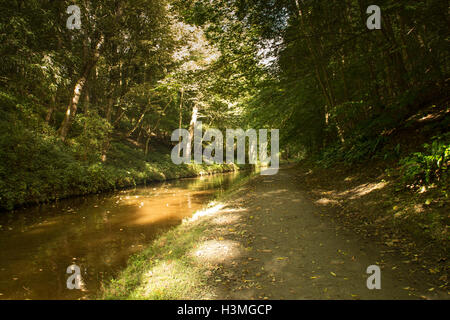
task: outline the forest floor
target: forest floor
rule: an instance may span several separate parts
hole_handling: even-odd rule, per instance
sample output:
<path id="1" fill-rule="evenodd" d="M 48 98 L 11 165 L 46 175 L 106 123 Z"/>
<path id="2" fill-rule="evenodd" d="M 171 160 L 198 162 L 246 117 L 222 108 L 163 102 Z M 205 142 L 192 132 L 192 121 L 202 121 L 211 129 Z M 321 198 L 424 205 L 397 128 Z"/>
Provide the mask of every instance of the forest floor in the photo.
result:
<path id="1" fill-rule="evenodd" d="M 163 235 L 141 254 L 131 259 L 128 267 L 106 287 L 103 298 L 122 299 L 300 299 L 450 299 L 450 293 L 446 284 L 446 257 L 439 258 L 439 252 L 428 256 L 416 248 L 404 247 L 401 240 L 372 232 L 358 223 L 351 224 L 352 219 L 337 213 L 349 211 L 353 207 L 344 198 L 360 199 L 367 204 L 372 203 L 366 196 L 383 188 L 382 184 L 376 185 L 350 179 L 352 183 L 358 182 L 357 186 L 347 185 L 347 192 L 343 191 L 340 182 L 344 176 L 335 174 L 335 191 L 325 187 L 319 176 L 313 177 L 310 168 L 291 166 L 280 170 L 277 175 L 252 177 L 221 202 L 216 202 L 176 228 Z M 381 269 L 381 289 L 368 290 L 366 283 L 368 276 L 366 270 L 369 265 L 378 265 Z M 333 199 L 332 195 L 340 195 L 340 199 Z"/>

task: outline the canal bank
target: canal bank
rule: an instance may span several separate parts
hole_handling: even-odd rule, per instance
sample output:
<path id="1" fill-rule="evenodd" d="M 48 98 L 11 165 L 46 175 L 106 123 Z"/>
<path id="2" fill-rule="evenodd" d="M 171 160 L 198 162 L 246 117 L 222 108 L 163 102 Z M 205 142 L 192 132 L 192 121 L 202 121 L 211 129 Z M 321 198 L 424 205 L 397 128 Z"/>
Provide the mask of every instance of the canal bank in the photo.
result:
<path id="1" fill-rule="evenodd" d="M 360 236 L 350 229 L 344 229 L 341 222 L 326 214 L 320 206 L 310 200 L 302 188 L 306 179 L 298 168 L 283 168 L 277 175 L 271 176 L 258 175 L 234 185 L 227 196 L 211 203 L 207 208 L 197 212 L 182 224 L 157 238 L 150 246 L 130 259 L 126 268 L 114 280 L 106 282 L 104 292 L 98 298 L 107 299 L 358 299 L 444 299 L 449 295 L 439 287 L 439 280 L 431 275 L 419 265 L 406 260 L 402 252 L 378 242 Z M 381 270 L 381 290 L 370 290 L 367 286 L 367 267 L 377 264 Z"/>
<path id="2" fill-rule="evenodd" d="M 101 161 L 95 154 L 89 155 L 88 150 L 86 155 L 81 156 L 72 150 L 76 146 L 67 146 L 59 141 L 48 141 L 45 150 L 36 150 L 15 156 L 15 161 L 4 162 L 0 168 L 0 211 L 9 211 L 23 207 L 56 201 L 61 199 L 123 189 L 137 186 L 156 181 L 162 181 L 237 170 L 238 166 L 234 164 L 214 164 L 210 165 L 193 163 L 177 165 L 172 162 L 169 149 L 161 146 L 147 154 L 129 142 L 112 142 L 106 161 Z"/>

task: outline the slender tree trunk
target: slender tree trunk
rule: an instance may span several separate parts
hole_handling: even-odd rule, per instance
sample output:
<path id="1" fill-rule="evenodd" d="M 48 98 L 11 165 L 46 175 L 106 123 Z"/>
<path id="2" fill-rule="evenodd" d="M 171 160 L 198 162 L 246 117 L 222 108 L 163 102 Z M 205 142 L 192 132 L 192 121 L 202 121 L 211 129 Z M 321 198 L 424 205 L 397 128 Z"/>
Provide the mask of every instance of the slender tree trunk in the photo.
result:
<path id="1" fill-rule="evenodd" d="M 72 121 L 75 116 L 77 110 L 79 99 L 81 95 L 84 86 L 87 80 L 87 75 L 89 74 L 90 68 L 89 66 L 86 66 L 85 71 L 82 76 L 77 82 L 74 89 L 71 100 L 68 107 L 64 118 L 60 128 L 60 138 L 64 141 L 66 137 L 71 126 Z"/>
<path id="2" fill-rule="evenodd" d="M 340 64 L 339 63 L 341 78 L 343 82 L 344 87 L 345 99 L 346 101 L 350 101 L 351 99 L 348 86 L 347 81 L 345 74 L 345 56 L 344 52 L 342 52 Z"/>
<path id="3" fill-rule="evenodd" d="M 150 134 L 149 134 L 146 140 L 145 149 L 145 156 L 149 155 L 148 154 L 149 149 L 149 145 L 151 138 Z"/>
<path id="4" fill-rule="evenodd" d="M 110 134 L 108 133 L 105 138 L 102 149 L 102 154 L 101 158 L 102 162 L 105 162 L 107 159 L 107 153 L 109 149 L 110 145 Z M 114 100 L 111 92 L 111 96 L 109 97 L 108 98 L 106 112 L 106 119 L 108 123 L 111 123 L 111 117 Z"/>
<path id="5" fill-rule="evenodd" d="M 100 56 L 100 49 L 103 44 L 104 39 L 102 35 L 96 46 L 93 58 L 85 64 L 83 72 L 81 76 L 77 81 L 74 88 L 72 96 L 67 109 L 66 113 L 59 130 L 60 136 L 64 142 L 66 138 L 71 126 L 71 124 L 76 114 L 77 109 L 80 97 L 84 88 L 90 73 L 92 69 L 96 64 Z"/>
<path id="6" fill-rule="evenodd" d="M 90 99 L 89 84 L 86 84 L 84 98 L 84 110 L 83 110 L 85 117 L 88 117 L 89 110 L 90 104 Z M 87 130 L 87 120 L 86 122 L 85 120 L 83 130 L 85 134 Z"/>
<path id="7" fill-rule="evenodd" d="M 195 126 L 197 122 L 198 114 L 198 108 L 196 104 L 195 104 L 192 111 L 191 119 L 189 127 L 189 139 L 191 143 L 189 144 L 188 145 L 188 154 L 191 154 L 193 141 Z"/>
<path id="8" fill-rule="evenodd" d="M 152 130 L 150 126 L 147 127 L 146 131 L 148 136 L 146 142 L 145 155 L 147 156 L 149 148 L 149 143 L 151 139 L 151 133 L 155 131 L 155 135 L 157 135 L 157 129 L 161 120 L 162 116 L 168 107 L 171 103 L 172 101 L 172 97 L 170 100 L 166 105 L 159 116 L 153 129 Z"/>
<path id="9" fill-rule="evenodd" d="M 182 125 L 182 114 L 183 98 L 184 92 L 183 88 L 181 88 L 180 93 L 180 97 L 179 114 L 179 128 L 181 131 Z M 179 143 L 178 148 L 178 155 L 180 156 L 181 149 L 181 145 Z"/>
<path id="10" fill-rule="evenodd" d="M 90 104 L 90 97 L 89 84 L 87 84 L 85 88 L 84 103 L 84 110 L 83 110 L 85 115 L 87 116 L 89 112 Z"/>
<path id="11" fill-rule="evenodd" d="M 139 143 L 139 141 L 142 135 L 143 130 L 141 129 L 143 128 L 140 128 L 136 141 L 137 142 Z"/>
<path id="12" fill-rule="evenodd" d="M 135 126 L 127 133 L 127 137 L 131 136 L 134 132 L 139 126 L 141 123 L 148 109 L 146 108 L 138 120 Z"/>
<path id="13" fill-rule="evenodd" d="M 325 123 L 328 127 L 329 121 L 328 122 L 329 115 L 329 109 L 335 107 L 335 100 L 333 92 L 327 71 L 323 65 L 322 56 L 323 58 L 323 53 L 320 49 L 321 43 L 316 44 L 312 42 L 310 35 L 306 34 L 306 40 L 307 46 L 314 64 L 315 71 L 317 80 L 322 90 L 324 96 L 328 104 L 328 107 L 325 107 Z M 307 26 L 305 22 L 305 18 L 303 14 L 303 11 L 300 5 L 299 0 L 295 0 L 295 4 L 297 9 L 297 16 L 301 25 L 301 31 L 307 30 Z M 336 127 L 341 143 L 345 142 L 342 130 L 336 122 Z M 310 23 L 310 32 L 311 34 L 312 28 Z"/>
<path id="14" fill-rule="evenodd" d="M 384 26 L 382 29 L 383 34 L 388 42 L 391 44 L 393 52 L 389 54 L 391 66 L 394 73 L 395 81 L 399 89 L 403 90 L 408 88 L 409 84 L 406 78 L 407 72 L 403 58 L 401 52 L 397 49 L 400 47 L 396 39 L 393 29 L 391 21 L 388 15 L 385 15 L 383 20 L 384 22 Z"/>
<path id="15" fill-rule="evenodd" d="M 53 114 L 56 108 L 56 93 L 53 93 L 51 97 L 51 104 L 48 110 L 45 121 L 46 121 L 47 124 L 49 124 L 51 120 Z"/>
<path id="16" fill-rule="evenodd" d="M 372 89 L 372 93 L 374 96 L 374 98 L 378 103 L 382 108 L 383 103 L 381 98 L 382 94 L 377 78 L 376 67 L 376 62 L 375 64 L 374 54 L 371 54 L 367 57 L 368 61 L 368 65 L 371 79 L 370 83 L 373 83 L 374 85 Z M 365 26 L 367 17 L 365 11 L 367 7 L 362 0 L 358 0 L 360 14 L 361 24 L 363 26 Z M 377 44 L 367 40 L 366 44 L 368 52 L 373 52 L 373 47 L 377 48 Z"/>

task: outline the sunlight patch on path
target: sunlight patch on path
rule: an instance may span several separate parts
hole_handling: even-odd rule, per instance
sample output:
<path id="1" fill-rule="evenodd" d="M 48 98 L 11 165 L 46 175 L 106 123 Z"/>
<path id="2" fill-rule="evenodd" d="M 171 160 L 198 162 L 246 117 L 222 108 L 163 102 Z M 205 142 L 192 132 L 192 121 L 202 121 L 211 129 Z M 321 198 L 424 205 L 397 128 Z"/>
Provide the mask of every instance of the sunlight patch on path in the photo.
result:
<path id="1" fill-rule="evenodd" d="M 381 182 L 377 183 L 368 183 L 360 185 L 350 190 L 349 190 L 342 192 L 337 196 L 342 197 L 343 197 L 350 194 L 351 195 L 349 199 L 354 199 L 359 198 L 368 194 L 375 190 L 378 190 L 383 188 L 388 184 L 385 182 Z"/>
<path id="2" fill-rule="evenodd" d="M 224 264 L 231 263 L 235 259 L 241 256 L 241 248 L 240 243 L 235 241 L 229 240 L 223 240 L 219 241 L 215 240 L 210 240 L 204 242 L 198 246 L 195 250 L 191 252 L 191 256 L 201 263 L 220 264 Z"/>

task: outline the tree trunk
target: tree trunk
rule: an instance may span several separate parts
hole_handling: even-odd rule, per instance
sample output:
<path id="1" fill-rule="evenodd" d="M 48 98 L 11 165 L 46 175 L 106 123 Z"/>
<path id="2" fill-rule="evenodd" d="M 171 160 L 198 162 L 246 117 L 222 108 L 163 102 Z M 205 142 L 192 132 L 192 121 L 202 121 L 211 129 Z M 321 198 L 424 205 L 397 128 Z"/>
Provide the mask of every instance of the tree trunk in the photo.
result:
<path id="1" fill-rule="evenodd" d="M 194 134 L 195 126 L 197 122 L 198 114 L 198 108 L 196 104 L 195 104 L 192 111 L 191 119 L 189 127 L 189 139 L 190 143 L 188 144 L 187 153 L 190 154 L 192 153 L 192 147 Z"/>
<path id="2" fill-rule="evenodd" d="M 180 91 L 180 97 L 179 114 L 179 128 L 181 131 L 182 125 L 182 112 L 183 98 L 184 92 L 183 87 Z M 178 156 L 180 156 L 181 149 L 181 145 L 179 143 L 178 148 Z"/>
<path id="3" fill-rule="evenodd" d="M 107 153 L 109 149 L 110 143 L 110 137 L 109 133 L 108 133 L 105 138 L 105 140 L 103 144 L 101 160 L 103 161 L 101 162 L 105 162 L 107 158 Z M 114 100 L 112 96 L 111 95 L 108 99 L 106 111 L 106 119 L 108 123 L 111 123 L 112 105 L 113 107 Z"/>
<path id="4" fill-rule="evenodd" d="M 48 110 L 45 121 L 46 121 L 47 124 L 50 124 L 50 121 L 54 112 L 56 108 L 56 93 L 53 93 L 51 97 L 51 105 Z"/>
<path id="5" fill-rule="evenodd" d="M 191 141 L 193 141 L 194 132 L 195 126 L 197 122 L 198 116 L 198 108 L 196 104 L 195 104 L 192 111 L 191 119 L 189 127 L 189 136 Z"/>
<path id="6" fill-rule="evenodd" d="M 325 124 L 328 126 L 329 109 L 335 107 L 335 100 L 334 95 L 327 71 L 324 67 L 322 58 L 323 54 L 321 47 L 320 39 L 318 39 L 319 43 L 313 43 L 310 36 L 313 30 L 310 23 L 309 35 L 307 34 L 305 35 L 307 46 L 313 61 L 316 77 L 319 84 L 322 90 L 322 92 L 328 104 L 325 108 Z M 302 7 L 300 5 L 299 0 L 295 0 L 295 4 L 297 11 L 297 17 L 301 25 L 301 31 L 307 30 L 307 27 L 303 13 Z M 345 142 L 342 131 L 338 124 L 336 122 L 336 127 L 340 140 L 343 144 Z"/>
<path id="7" fill-rule="evenodd" d="M 392 25 L 391 21 L 388 15 L 384 15 L 384 27 L 382 28 L 382 32 L 385 37 L 387 42 L 391 44 L 392 48 L 389 54 L 389 60 L 388 60 L 391 64 L 391 69 L 394 73 L 394 76 L 397 87 L 402 91 L 409 88 L 409 84 L 406 78 L 407 72 L 403 58 L 401 53 L 398 49 L 400 47 L 396 38 Z"/>
<path id="8" fill-rule="evenodd" d="M 168 107 L 171 103 L 172 101 L 172 97 L 169 102 L 164 108 L 161 114 L 160 114 L 156 123 L 152 130 L 149 124 L 148 128 L 147 126 L 146 132 L 148 137 L 147 136 L 145 151 L 145 156 L 147 156 L 149 148 L 149 143 L 151 139 L 151 135 L 152 131 L 155 132 L 155 136 L 157 133 L 157 129 L 161 120 L 162 116 Z"/>
<path id="9" fill-rule="evenodd" d="M 149 147 L 149 143 L 151 139 L 151 137 L 149 134 L 146 140 L 145 149 L 145 156 L 149 155 L 148 154 Z"/>
<path id="10" fill-rule="evenodd" d="M 138 120 L 135 126 L 127 133 L 127 137 L 130 137 L 139 126 L 141 123 L 148 109 L 149 108 L 145 108 L 144 112 L 142 114 Z"/>
<path id="11" fill-rule="evenodd" d="M 102 35 L 96 46 L 93 58 L 85 64 L 83 72 L 81 76 L 77 81 L 75 85 L 71 100 L 70 101 L 66 113 L 59 130 L 60 136 L 64 142 L 66 138 L 71 126 L 71 124 L 76 114 L 77 109 L 80 97 L 87 80 L 92 69 L 96 64 L 99 58 L 100 54 L 100 49 L 103 44 L 104 39 Z"/>

